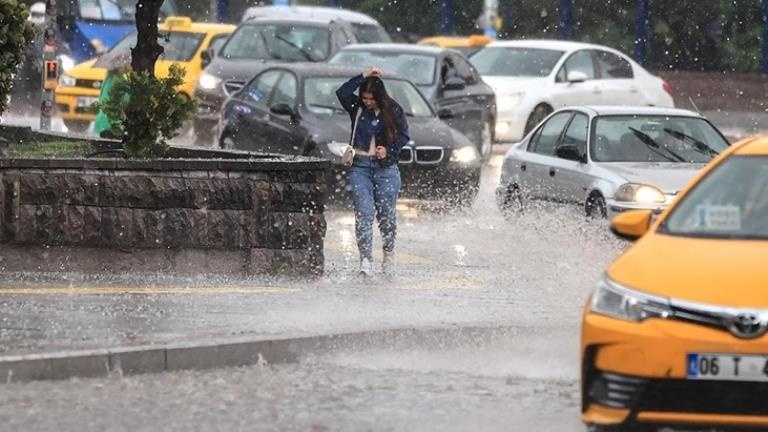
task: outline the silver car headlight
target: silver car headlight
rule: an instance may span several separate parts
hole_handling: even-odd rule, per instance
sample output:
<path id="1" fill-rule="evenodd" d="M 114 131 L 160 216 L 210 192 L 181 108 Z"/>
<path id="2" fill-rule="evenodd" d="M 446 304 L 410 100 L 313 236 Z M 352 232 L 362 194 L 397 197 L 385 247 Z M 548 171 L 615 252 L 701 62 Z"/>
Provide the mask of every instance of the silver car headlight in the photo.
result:
<path id="1" fill-rule="evenodd" d="M 71 87 L 76 86 L 76 79 L 70 75 L 66 74 L 62 74 L 59 78 L 59 80 L 58 85 L 64 87 Z"/>
<path id="2" fill-rule="evenodd" d="M 515 109 L 520 103 L 522 99 L 522 93 L 516 93 L 500 96 L 497 99 L 497 111 L 510 111 Z"/>
<path id="3" fill-rule="evenodd" d="M 207 73 L 203 73 L 200 77 L 198 83 L 200 87 L 206 90 L 213 90 L 217 88 L 221 83 L 221 79 L 217 77 Z"/>
<path id="4" fill-rule="evenodd" d="M 326 144 L 330 153 L 336 156 L 342 157 L 346 149 L 349 144 L 345 142 L 331 141 Z"/>
<path id="5" fill-rule="evenodd" d="M 646 203 L 664 203 L 666 200 L 664 193 L 657 187 L 650 185 L 631 183 L 625 183 L 618 188 L 614 196 L 616 201 Z"/>
<path id="6" fill-rule="evenodd" d="M 592 312 L 628 321 L 640 322 L 650 318 L 668 318 L 672 313 L 667 299 L 638 292 L 622 286 L 612 281 L 605 275 L 598 283 L 591 297 L 590 308 Z"/>
<path id="7" fill-rule="evenodd" d="M 451 162 L 464 163 L 469 163 L 473 162 L 477 160 L 479 156 L 477 151 L 474 146 L 467 146 L 456 149 L 454 149 L 451 155 L 450 160 Z"/>

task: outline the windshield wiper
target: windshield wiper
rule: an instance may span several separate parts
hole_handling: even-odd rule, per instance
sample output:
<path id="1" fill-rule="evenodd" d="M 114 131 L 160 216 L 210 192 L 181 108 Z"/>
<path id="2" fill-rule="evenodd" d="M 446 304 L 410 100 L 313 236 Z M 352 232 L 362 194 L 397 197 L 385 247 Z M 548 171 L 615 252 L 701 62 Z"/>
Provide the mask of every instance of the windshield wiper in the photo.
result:
<path id="1" fill-rule="evenodd" d="M 264 30 L 258 32 L 258 34 L 263 43 L 266 50 L 268 54 L 272 59 L 279 60 L 284 60 L 284 59 L 271 50 L 270 46 L 264 34 Z"/>
<path id="2" fill-rule="evenodd" d="M 313 58 L 312 57 L 309 52 L 306 51 L 301 47 L 289 40 L 280 35 L 275 34 L 276 39 L 281 41 L 285 43 L 299 51 L 304 58 L 309 61 L 313 62 L 318 61 Z"/>
<path id="3" fill-rule="evenodd" d="M 664 131 L 668 134 L 679 140 L 683 141 L 685 143 L 690 143 L 694 146 L 694 150 L 711 156 L 716 156 L 721 154 L 705 143 L 698 140 L 682 132 L 664 127 Z"/>
<path id="4" fill-rule="evenodd" d="M 688 162 L 684 158 L 668 148 L 660 146 L 655 140 L 648 135 L 643 132 L 632 127 L 627 128 L 644 144 L 650 149 L 659 155 L 670 161 L 677 162 Z M 667 155 L 660 151 L 662 148 L 667 151 L 670 155 Z M 668 156 L 671 155 L 672 157 Z"/>

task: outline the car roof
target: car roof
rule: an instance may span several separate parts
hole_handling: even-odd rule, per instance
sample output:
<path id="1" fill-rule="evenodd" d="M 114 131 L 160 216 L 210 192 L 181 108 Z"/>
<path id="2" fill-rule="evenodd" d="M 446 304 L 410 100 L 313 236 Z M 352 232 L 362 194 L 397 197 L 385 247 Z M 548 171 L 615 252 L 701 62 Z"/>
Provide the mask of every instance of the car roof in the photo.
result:
<path id="1" fill-rule="evenodd" d="M 490 37 L 482 35 L 474 35 L 460 36 L 435 36 L 423 38 L 416 43 L 420 45 L 429 45 L 431 44 L 447 48 L 463 47 L 472 48 L 476 47 L 480 48 L 485 46 L 493 40 Z"/>
<path id="2" fill-rule="evenodd" d="M 486 48 L 491 47 L 517 47 L 534 48 L 567 51 L 589 48 L 606 49 L 613 51 L 617 51 L 614 49 L 606 46 L 581 42 L 557 40 L 545 39 L 519 39 L 517 40 L 497 40 L 485 46 Z"/>
<path id="3" fill-rule="evenodd" d="M 326 22 L 330 22 L 336 20 L 344 20 L 352 23 L 363 24 L 380 25 L 377 21 L 368 15 L 358 12 L 340 8 L 336 8 L 315 6 L 257 6 L 248 8 L 243 17 L 243 21 L 250 20 L 257 18 L 307 18 Z"/>
<path id="4" fill-rule="evenodd" d="M 230 24 L 199 22 L 195 22 L 186 17 L 168 17 L 165 21 L 158 24 L 158 29 L 164 31 L 173 31 L 202 33 L 217 32 L 232 32 L 237 26 Z"/>
<path id="5" fill-rule="evenodd" d="M 418 45 L 402 43 L 371 43 L 369 44 L 353 44 L 342 47 L 340 51 L 354 51 L 377 52 L 390 52 L 430 55 L 437 55 L 444 51 L 448 51 L 446 48 L 428 45 Z"/>
<path id="6" fill-rule="evenodd" d="M 739 155 L 768 156 L 768 134 L 761 134 L 745 139 L 734 145 L 736 148 L 733 153 Z"/>
<path id="7" fill-rule="evenodd" d="M 585 111 L 589 111 L 596 116 L 621 115 L 651 115 L 674 116 L 704 117 L 698 113 L 686 109 L 670 108 L 647 106 L 631 106 L 615 105 L 609 106 L 595 105 L 581 106 Z"/>
<path id="8" fill-rule="evenodd" d="M 331 21 L 321 19 L 317 19 L 309 17 L 257 17 L 240 23 L 241 26 L 256 24 L 279 24 L 300 25 L 320 27 L 326 27 Z"/>

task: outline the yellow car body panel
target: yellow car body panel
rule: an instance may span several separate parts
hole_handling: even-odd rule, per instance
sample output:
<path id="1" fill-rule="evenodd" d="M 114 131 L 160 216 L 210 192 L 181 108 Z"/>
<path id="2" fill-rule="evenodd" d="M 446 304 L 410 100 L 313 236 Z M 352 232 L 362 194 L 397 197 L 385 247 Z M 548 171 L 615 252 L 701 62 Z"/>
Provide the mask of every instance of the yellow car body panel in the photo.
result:
<path id="1" fill-rule="evenodd" d="M 418 41 L 417 44 L 422 45 L 434 45 L 445 48 L 463 48 L 482 47 L 493 41 L 490 37 L 482 35 L 471 35 L 469 36 L 436 36 L 424 38 Z"/>
<path id="2" fill-rule="evenodd" d="M 155 75 L 161 78 L 168 77 L 171 65 L 177 64 L 185 68 L 184 83 L 177 89 L 191 98 L 193 97 L 194 87 L 202 72 L 201 55 L 210 45 L 213 39 L 223 35 L 231 34 L 237 26 L 228 24 L 194 23 L 186 19 L 177 17 L 171 17 L 165 22 L 158 25 L 158 30 L 163 33 L 168 31 L 197 33 L 206 35 L 190 60 L 185 62 L 179 61 L 169 61 L 158 59 L 155 66 Z M 89 122 L 94 120 L 96 114 L 82 108 L 83 102 L 100 97 L 100 85 L 107 76 L 107 70 L 103 68 L 93 67 L 97 59 L 92 59 L 77 65 L 67 73 L 79 83 L 98 83 L 98 86 L 91 85 L 90 87 L 81 85 L 71 86 L 58 86 L 55 92 L 55 101 L 59 115 L 64 121 L 76 121 Z M 78 101 L 82 102 L 79 108 Z M 179 24 L 174 25 L 174 20 Z"/>
<path id="3" fill-rule="evenodd" d="M 582 319 L 582 421 L 597 425 L 625 425 L 630 422 L 674 425 L 678 424 L 763 427 L 768 426 L 768 409 L 763 413 L 695 412 L 643 409 L 643 404 L 629 408 L 599 404 L 588 381 L 598 374 L 609 375 L 623 379 L 638 380 L 664 384 L 670 382 L 682 386 L 690 385 L 693 380 L 688 379 L 687 356 L 691 353 L 719 353 L 738 356 L 749 354 L 768 357 L 768 332 L 752 339 L 738 337 L 724 329 L 683 320 L 652 317 L 639 322 L 616 318 L 591 311 L 591 299 L 587 302 Z M 609 266 L 605 274 L 609 280 L 630 290 L 696 306 L 768 311 L 768 239 L 707 238 L 659 233 L 657 229 L 694 188 L 724 161 L 733 156 L 768 157 L 768 135 L 745 140 L 733 145 L 704 168 L 681 192 L 675 202 L 661 213 L 641 237 Z M 681 393 L 668 395 L 672 398 L 688 397 Z M 725 399 L 727 395 L 716 394 L 712 397 Z M 725 381 L 712 381 L 714 388 Z M 758 381 L 767 387 L 768 382 Z"/>

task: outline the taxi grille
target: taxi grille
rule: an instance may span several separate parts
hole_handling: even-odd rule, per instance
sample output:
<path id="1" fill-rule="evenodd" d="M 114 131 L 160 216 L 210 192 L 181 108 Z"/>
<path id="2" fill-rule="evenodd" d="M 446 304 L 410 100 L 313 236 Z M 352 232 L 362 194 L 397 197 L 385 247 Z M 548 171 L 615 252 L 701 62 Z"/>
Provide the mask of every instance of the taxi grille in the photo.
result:
<path id="1" fill-rule="evenodd" d="M 102 81 L 98 80 L 76 79 L 75 86 L 78 87 L 97 89 L 101 89 Z"/>
<path id="2" fill-rule="evenodd" d="M 677 412 L 716 414 L 747 415 L 768 415 L 768 382 L 708 381 L 659 379 L 649 380 L 643 392 L 642 398 L 634 408 L 638 411 Z"/>

